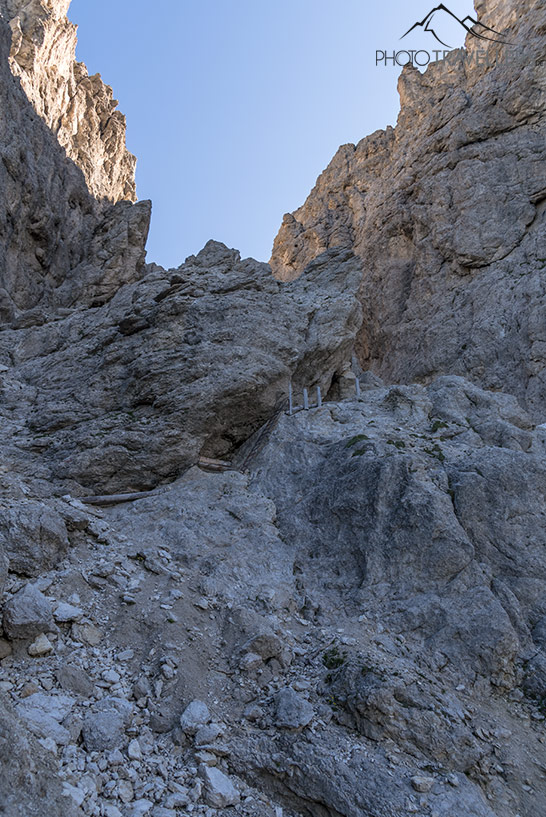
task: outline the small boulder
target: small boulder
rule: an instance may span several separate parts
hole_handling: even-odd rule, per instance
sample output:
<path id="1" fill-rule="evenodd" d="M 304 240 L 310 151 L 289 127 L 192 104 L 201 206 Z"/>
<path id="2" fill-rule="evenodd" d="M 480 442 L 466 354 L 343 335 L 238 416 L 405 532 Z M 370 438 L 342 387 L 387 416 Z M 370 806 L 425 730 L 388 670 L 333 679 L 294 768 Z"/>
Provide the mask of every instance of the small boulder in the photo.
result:
<path id="1" fill-rule="evenodd" d="M 139 743 L 137 739 L 134 739 L 130 741 L 127 752 L 128 756 L 131 760 L 135 760 L 138 761 L 142 759 L 142 751 Z"/>
<path id="2" fill-rule="evenodd" d="M 238 805 L 240 798 L 239 794 L 229 777 L 222 772 L 216 767 L 210 767 L 203 764 L 200 768 L 200 775 L 204 782 L 205 790 L 205 800 L 208 805 L 214 808 L 220 809 Z"/>
<path id="3" fill-rule="evenodd" d="M 263 661 L 261 657 L 256 653 L 251 652 L 244 655 L 240 662 L 240 669 L 243 671 L 247 671 L 251 672 L 263 666 Z"/>
<path id="4" fill-rule="evenodd" d="M 87 751 L 103 751 L 117 748 L 122 744 L 125 731 L 131 718 L 132 706 L 122 699 L 110 698 L 105 698 L 92 708 L 83 721 L 82 733 L 83 739 Z"/>
<path id="5" fill-rule="evenodd" d="M 77 806 L 81 806 L 85 800 L 86 794 L 84 790 L 78 787 L 72 785 L 67 782 L 63 782 L 63 793 L 65 797 L 69 797 Z"/>
<path id="6" fill-rule="evenodd" d="M 223 733 L 223 728 L 221 724 L 215 723 L 211 723 L 211 724 L 201 727 L 195 735 L 195 745 L 197 748 L 209 745 L 218 739 Z"/>
<path id="7" fill-rule="evenodd" d="M 64 602 L 58 604 L 54 612 L 54 618 L 59 623 L 69 623 L 80 620 L 83 615 L 83 611 L 79 608 L 71 604 Z"/>
<path id="8" fill-rule="evenodd" d="M 42 657 L 49 654 L 53 651 L 53 646 L 45 634 L 40 634 L 28 648 L 28 654 L 32 657 Z"/>
<path id="9" fill-rule="evenodd" d="M 123 817 L 123 816 L 120 810 L 114 805 L 107 805 L 105 808 L 105 817 Z"/>
<path id="10" fill-rule="evenodd" d="M 27 584 L 4 605 L 3 620 L 4 631 L 10 639 L 30 639 L 56 628 L 53 621 L 52 606 L 46 597 L 33 585 Z"/>
<path id="11" fill-rule="evenodd" d="M 310 703 L 291 688 L 287 687 L 279 691 L 275 696 L 275 725 L 281 728 L 297 730 L 305 727 L 310 723 L 314 716 L 314 711 L 313 707 Z"/>
<path id="12" fill-rule="evenodd" d="M 151 686 L 149 679 L 145 675 L 141 675 L 136 681 L 133 687 L 132 694 L 135 699 L 138 700 L 149 697 L 152 693 Z"/>
<path id="13" fill-rule="evenodd" d="M 180 725 L 184 733 L 190 735 L 194 735 L 202 727 L 208 724 L 211 720 L 211 715 L 206 704 L 198 700 L 194 700 L 185 709 L 180 719 Z"/>
<path id="14" fill-rule="evenodd" d="M 183 809 L 191 803 L 190 791 L 187 788 L 180 786 L 180 790 L 172 793 L 167 796 L 163 804 L 168 811 L 174 810 L 178 811 L 175 817 L 179 817 L 178 810 Z"/>
<path id="15" fill-rule="evenodd" d="M 435 782 L 434 778 L 420 775 L 416 775 L 411 778 L 411 784 L 414 790 L 420 793 L 427 793 L 431 791 L 434 786 Z"/>
<path id="16" fill-rule="evenodd" d="M 42 502 L 31 500 L 22 500 L 9 507 L 0 507 L 0 542 L 10 562 L 10 570 L 24 576 L 35 577 L 55 566 L 70 547 L 67 530 L 64 520 L 56 510 Z"/>
<path id="17" fill-rule="evenodd" d="M 42 693 L 35 693 L 26 698 L 16 705 L 17 713 L 22 717 L 30 731 L 39 738 L 45 739 L 50 738 L 57 744 L 63 746 L 69 744 L 71 740 L 70 731 L 64 726 L 65 719 L 69 716 L 74 703 L 73 699 L 65 695 L 49 695 Z"/>
<path id="18" fill-rule="evenodd" d="M 264 662 L 272 658 L 278 658 L 283 654 L 284 646 L 280 638 L 272 633 L 260 633 L 247 641 L 244 645 L 242 649 L 244 653 L 254 654 L 259 656 Z"/>
<path id="19" fill-rule="evenodd" d="M 149 725 L 151 730 L 158 734 L 164 734 L 171 731 L 176 725 L 177 720 L 176 715 L 171 704 L 167 701 L 161 702 L 155 703 L 149 707 L 150 715 Z"/>
<path id="20" fill-rule="evenodd" d="M 85 671 L 79 667 L 72 665 L 64 665 L 56 672 L 56 678 L 59 685 L 63 690 L 79 695 L 87 699 L 93 695 L 94 685 Z"/>
<path id="21" fill-rule="evenodd" d="M 154 805 L 154 803 L 146 799 L 141 799 L 136 801 L 132 804 L 131 817 L 144 817 L 144 815 L 149 815 Z"/>

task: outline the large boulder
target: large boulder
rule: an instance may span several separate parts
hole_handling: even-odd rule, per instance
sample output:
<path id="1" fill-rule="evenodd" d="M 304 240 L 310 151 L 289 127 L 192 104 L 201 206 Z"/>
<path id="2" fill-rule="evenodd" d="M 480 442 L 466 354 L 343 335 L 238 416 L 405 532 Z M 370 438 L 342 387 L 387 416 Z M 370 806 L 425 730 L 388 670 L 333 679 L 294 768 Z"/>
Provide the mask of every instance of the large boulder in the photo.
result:
<path id="1" fill-rule="evenodd" d="M 0 544 L 9 561 L 10 570 L 20 575 L 34 577 L 55 566 L 65 553 L 69 545 L 68 534 L 64 520 L 51 505 L 41 502 L 26 500 L 11 502 L 5 500 L 0 505 Z"/>
<path id="2" fill-rule="evenodd" d="M 38 468 L 48 467 L 43 476 L 74 480 L 99 493 L 146 488 L 174 478 L 201 456 L 224 457 L 287 404 L 290 381 L 301 405 L 303 388 L 321 386 L 324 395 L 349 366 L 362 311 L 356 298 L 360 274 L 353 255 L 345 251 L 330 251 L 311 265 L 297 282 L 284 284 L 274 281 L 266 264 L 241 259 L 238 252 L 211 241 L 202 252 L 174 271 L 152 266 L 141 282 L 120 287 L 115 297 L 100 309 L 75 313 L 60 321 L 31 329 L 6 331 L 0 339 L 0 358 L 10 355 L 12 387 L 6 390 L 6 408 L 28 402 L 29 446 L 41 452 Z"/>
<path id="3" fill-rule="evenodd" d="M 4 631 L 10 639 L 28 639 L 33 638 L 55 628 L 51 603 L 34 585 L 27 584 L 20 590 L 4 605 L 3 616 Z"/>

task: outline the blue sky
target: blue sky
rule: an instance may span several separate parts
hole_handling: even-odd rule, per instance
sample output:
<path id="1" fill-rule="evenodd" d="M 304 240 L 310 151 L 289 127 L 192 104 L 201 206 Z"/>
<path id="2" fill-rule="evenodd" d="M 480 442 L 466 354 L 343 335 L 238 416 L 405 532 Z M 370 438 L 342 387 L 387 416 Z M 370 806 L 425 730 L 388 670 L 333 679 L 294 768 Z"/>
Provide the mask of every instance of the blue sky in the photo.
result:
<path id="1" fill-rule="evenodd" d="M 396 121 L 399 105 L 396 87 L 400 69 L 375 65 L 376 50 L 409 47 L 409 38 L 401 43 L 399 37 L 415 22 L 423 18 L 436 2 L 389 0 L 372 4 L 359 0 L 154 0 L 73 0 L 69 16 L 79 27 L 78 58 L 111 85 L 128 122 L 127 146 L 138 157 L 137 180 L 139 198 L 151 198 L 154 205 L 147 259 L 168 266 L 178 266 L 212 237 L 240 250 L 242 255 L 267 260 L 283 214 L 299 207 L 340 144 L 355 141 Z M 452 0 L 446 5 L 462 17 L 474 11 L 471 0 Z M 410 47 L 441 48 L 426 35 L 414 34 Z"/>

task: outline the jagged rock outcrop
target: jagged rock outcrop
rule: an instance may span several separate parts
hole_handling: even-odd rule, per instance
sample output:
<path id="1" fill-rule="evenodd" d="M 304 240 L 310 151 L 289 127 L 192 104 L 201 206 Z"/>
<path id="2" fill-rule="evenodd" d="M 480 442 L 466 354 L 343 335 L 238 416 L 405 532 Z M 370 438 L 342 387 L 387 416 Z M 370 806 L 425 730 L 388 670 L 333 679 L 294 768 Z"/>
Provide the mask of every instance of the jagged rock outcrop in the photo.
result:
<path id="1" fill-rule="evenodd" d="M 115 203 L 121 200 L 136 201 L 135 173 L 136 158 L 126 150 L 125 139 L 126 123 L 124 115 L 119 110 L 111 88 L 102 82 L 100 75 L 89 76 L 84 64 L 76 61 L 76 26 L 66 18 L 71 0 L 0 0 L 0 12 L 9 23 L 12 33 L 10 64 L 14 75 L 20 78 L 22 87 L 37 112 L 56 136 L 60 145 L 83 172 L 89 190 L 94 197 Z"/>
<path id="2" fill-rule="evenodd" d="M 465 51 L 454 51 L 423 74 L 410 67 L 404 69 L 399 80 L 401 111 L 396 128 L 377 132 L 357 144 L 342 146 L 301 209 L 286 217 L 275 241 L 271 263 L 277 278 L 294 279 L 310 261 L 329 247 L 349 247 L 361 258 L 364 319 L 358 346 L 360 363 L 393 383 L 427 379 L 444 372 L 468 376 L 484 387 L 513 392 L 540 418 L 546 397 L 544 299 L 546 284 L 546 154 L 544 37 L 546 30 L 546 10 L 541 0 L 483 0 L 476 4 L 481 20 L 504 34 L 513 45 L 499 45 L 468 37 Z"/>
<path id="3" fill-rule="evenodd" d="M 191 258 L 177 270 L 166 271 L 154 266 L 140 282 L 122 287 L 105 306 L 83 313 L 77 309 L 65 318 L 30 329 L 7 330 L 0 335 L 4 412 L 8 416 L 17 409 L 25 415 L 27 428 L 18 435 L 19 458 L 32 461 L 38 451 L 40 463 L 30 467 L 44 478 L 71 479 L 100 493 L 149 488 L 176 476 L 203 456 L 225 456 L 246 439 L 286 402 L 291 379 L 301 398 L 302 387 L 321 386 L 325 396 L 333 382 L 350 366 L 354 340 L 360 324 L 361 311 L 356 296 L 360 273 L 351 252 L 333 250 L 317 260 L 295 284 L 281 284 L 272 278 L 267 265 L 240 259 L 239 253 L 212 241 L 198 256 Z"/>
<path id="4" fill-rule="evenodd" d="M 150 213 L 149 201 L 134 205 L 123 201 L 116 204 L 100 203 L 89 192 L 81 169 L 66 156 L 55 135 L 39 117 L 10 71 L 8 61 L 10 36 L 8 26 L 0 18 L 0 186 L 3 204 L 0 210 L 0 326 L 40 324 L 58 313 L 58 309 L 103 303 L 109 299 L 122 283 L 136 280 L 142 275 Z"/>

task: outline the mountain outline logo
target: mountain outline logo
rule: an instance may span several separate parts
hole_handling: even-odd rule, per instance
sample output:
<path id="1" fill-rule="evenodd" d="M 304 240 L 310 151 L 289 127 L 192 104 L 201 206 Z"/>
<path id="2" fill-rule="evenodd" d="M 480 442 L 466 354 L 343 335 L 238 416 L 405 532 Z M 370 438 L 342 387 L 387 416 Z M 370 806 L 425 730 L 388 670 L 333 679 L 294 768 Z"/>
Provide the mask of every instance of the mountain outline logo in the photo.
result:
<path id="1" fill-rule="evenodd" d="M 416 29 L 421 28 L 425 31 L 431 33 L 438 42 L 447 48 L 453 48 L 450 45 L 442 40 L 433 26 L 435 16 L 440 17 L 439 12 L 443 12 L 456 21 L 471 35 L 477 39 L 500 43 L 507 45 L 511 45 L 511 43 L 497 38 L 504 36 L 502 34 L 480 22 L 469 15 L 462 20 L 443 4 L 439 4 L 429 12 L 422 21 L 418 21 L 399 39 L 403 39 Z M 480 31 L 474 31 L 475 26 L 482 30 Z M 491 34 L 495 36 L 487 36 Z"/>

